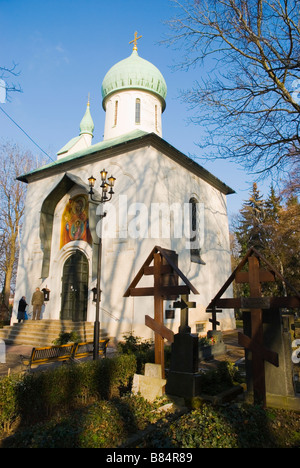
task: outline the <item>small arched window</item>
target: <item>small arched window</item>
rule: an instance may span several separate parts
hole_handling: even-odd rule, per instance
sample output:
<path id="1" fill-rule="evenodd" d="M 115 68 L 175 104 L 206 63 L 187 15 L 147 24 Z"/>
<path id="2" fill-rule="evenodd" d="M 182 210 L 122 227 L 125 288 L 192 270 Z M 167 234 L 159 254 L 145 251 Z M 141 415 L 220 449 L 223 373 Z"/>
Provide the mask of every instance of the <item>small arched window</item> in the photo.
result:
<path id="1" fill-rule="evenodd" d="M 136 100 L 135 107 L 135 122 L 136 124 L 140 124 L 141 120 L 141 101 L 138 97 Z"/>
<path id="2" fill-rule="evenodd" d="M 199 221 L 200 223 L 199 208 L 199 204 L 197 198 L 192 198 L 189 200 L 190 208 L 190 248 L 190 254 L 191 262 L 205 265 L 205 262 L 201 259 L 200 236 L 200 228 Z"/>
<path id="3" fill-rule="evenodd" d="M 159 106 L 155 105 L 155 128 L 157 132 L 158 130 L 158 107 Z"/>
<path id="4" fill-rule="evenodd" d="M 118 125 L 117 124 L 118 114 L 118 102 L 116 99 L 115 103 L 114 116 L 114 126 Z"/>

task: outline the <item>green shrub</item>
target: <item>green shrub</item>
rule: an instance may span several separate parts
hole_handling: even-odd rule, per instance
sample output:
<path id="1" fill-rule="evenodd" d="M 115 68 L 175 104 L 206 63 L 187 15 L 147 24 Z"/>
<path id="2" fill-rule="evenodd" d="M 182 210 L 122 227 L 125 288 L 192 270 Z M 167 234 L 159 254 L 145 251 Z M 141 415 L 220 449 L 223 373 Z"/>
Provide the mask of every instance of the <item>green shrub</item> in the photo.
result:
<path id="1" fill-rule="evenodd" d="M 72 332 L 60 332 L 59 337 L 51 342 L 53 343 L 53 344 L 58 346 L 62 345 L 67 344 L 70 342 L 72 343 L 76 343 L 80 342 L 80 337 L 78 333 L 74 331 L 70 331 Z"/>
<path id="2" fill-rule="evenodd" d="M 134 336 L 132 332 L 123 335 L 124 341 L 118 343 L 117 350 L 120 354 L 129 355 L 135 355 L 137 362 L 137 374 L 144 374 L 144 366 L 146 362 L 154 362 L 155 352 L 154 354 L 153 344 L 152 340 L 144 340 L 140 337 Z"/>
<path id="3" fill-rule="evenodd" d="M 10 377 L 5 377 L 0 380 L 0 434 L 1 432 L 1 428 L 6 432 L 10 431 L 12 425 L 17 418 L 19 414 L 19 407 L 18 402 L 16 396 L 16 389 L 19 384 L 21 380 L 16 376 L 8 376 Z"/>
<path id="4" fill-rule="evenodd" d="M 230 388 L 234 385 L 242 382 L 242 379 L 237 368 L 233 363 L 226 361 L 220 361 L 216 369 L 212 369 L 202 374 L 200 379 L 200 383 L 201 393 L 211 395 L 215 395 Z"/>
<path id="5" fill-rule="evenodd" d="M 143 353 L 143 352 L 147 352 L 151 348 L 153 344 L 152 340 L 145 340 L 143 341 L 141 337 L 134 336 L 132 332 L 123 335 L 124 341 L 125 342 L 119 342 L 117 348 L 120 353 L 125 354 L 134 354 L 138 352 Z"/>
<path id="6" fill-rule="evenodd" d="M 89 361 L 79 364 L 64 365 L 42 372 L 29 373 L 22 376 L 0 379 L 0 431 L 8 431 L 15 420 L 19 417 L 22 424 L 32 423 L 63 413 L 84 403 L 114 396 L 118 396 L 127 391 L 131 383 L 133 376 L 136 371 L 136 359 L 134 355 L 122 355 L 107 359 L 101 359 L 97 361 Z"/>

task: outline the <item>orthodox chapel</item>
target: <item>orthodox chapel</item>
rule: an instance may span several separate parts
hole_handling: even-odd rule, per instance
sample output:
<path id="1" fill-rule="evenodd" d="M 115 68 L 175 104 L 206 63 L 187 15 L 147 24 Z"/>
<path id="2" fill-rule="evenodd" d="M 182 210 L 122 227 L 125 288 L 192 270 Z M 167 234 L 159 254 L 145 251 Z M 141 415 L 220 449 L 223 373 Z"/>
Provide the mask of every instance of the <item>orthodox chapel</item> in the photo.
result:
<path id="1" fill-rule="evenodd" d="M 102 106 L 105 113 L 105 124 L 103 141 L 93 142 L 94 128 L 89 101 L 80 124 L 79 134 L 66 143 L 57 153 L 57 160 L 19 177 L 28 186 L 18 268 L 12 324 L 17 321 L 18 300 L 24 295 L 29 301 L 37 287 L 48 291 L 49 297 L 42 309 L 42 319 L 95 322 L 96 309 L 94 294 L 99 274 L 101 291 L 100 316 L 101 327 L 112 339 L 121 340 L 124 334 L 131 332 L 143 338 L 152 338 L 153 331 L 145 325 L 145 315 L 153 316 L 153 297 L 124 297 L 126 290 L 155 246 L 176 252 L 180 270 L 200 294 L 190 294 L 189 300 L 196 302 L 196 307 L 189 310 L 189 323 L 192 333 L 205 334 L 211 327 L 206 308 L 231 273 L 231 261 L 226 197 L 235 191 L 163 139 L 162 118 L 166 105 L 167 86 L 164 77 L 157 67 L 140 56 L 137 49 L 136 34 L 131 55 L 112 66 L 105 75 L 102 84 Z M 180 310 L 175 308 L 173 298 L 164 301 L 164 324 L 176 333 L 180 322 Z M 223 330 L 235 328 L 233 311 L 227 310 L 217 316 Z M 102 240 L 100 273 L 98 267 L 100 236 Z M 151 277 L 143 277 L 140 284 L 147 286 L 151 281 Z M 109 201 L 99 204 L 104 189 Z M 228 290 L 229 298 L 233 292 Z"/>

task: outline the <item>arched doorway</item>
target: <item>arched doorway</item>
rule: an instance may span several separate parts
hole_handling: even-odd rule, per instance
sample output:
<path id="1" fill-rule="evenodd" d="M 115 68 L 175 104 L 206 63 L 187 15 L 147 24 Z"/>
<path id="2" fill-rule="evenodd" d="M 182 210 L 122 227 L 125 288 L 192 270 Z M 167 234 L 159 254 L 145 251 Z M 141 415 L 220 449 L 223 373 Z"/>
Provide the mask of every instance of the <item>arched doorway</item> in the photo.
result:
<path id="1" fill-rule="evenodd" d="M 70 256 L 66 261 L 63 268 L 62 286 L 61 309 L 61 320 L 86 321 L 87 315 L 88 285 L 89 270 L 88 261 L 85 255 L 78 250 Z"/>

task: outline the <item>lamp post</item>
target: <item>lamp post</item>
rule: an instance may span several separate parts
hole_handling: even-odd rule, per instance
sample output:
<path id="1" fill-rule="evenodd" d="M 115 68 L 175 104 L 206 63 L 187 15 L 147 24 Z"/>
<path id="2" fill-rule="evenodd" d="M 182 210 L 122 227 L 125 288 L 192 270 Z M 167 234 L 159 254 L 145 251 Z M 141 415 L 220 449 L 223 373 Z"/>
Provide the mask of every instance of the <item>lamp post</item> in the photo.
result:
<path id="1" fill-rule="evenodd" d="M 100 290 L 101 274 L 102 244 L 102 220 L 106 215 L 106 211 L 100 215 L 101 227 L 99 238 L 98 254 L 97 265 L 97 274 L 96 297 L 96 315 L 94 325 L 94 338 L 93 355 L 93 359 L 96 360 L 99 358 L 99 349 L 100 327 L 99 314 L 100 316 L 101 289 Z M 107 172 L 104 168 L 100 173 L 101 177 L 101 183 L 100 187 L 102 192 L 100 200 L 94 199 L 94 188 L 96 180 L 92 175 L 88 180 L 90 189 L 89 192 L 90 200 L 95 203 L 103 204 L 111 200 L 114 193 L 113 189 L 114 185 L 116 179 L 112 176 L 107 178 Z"/>

